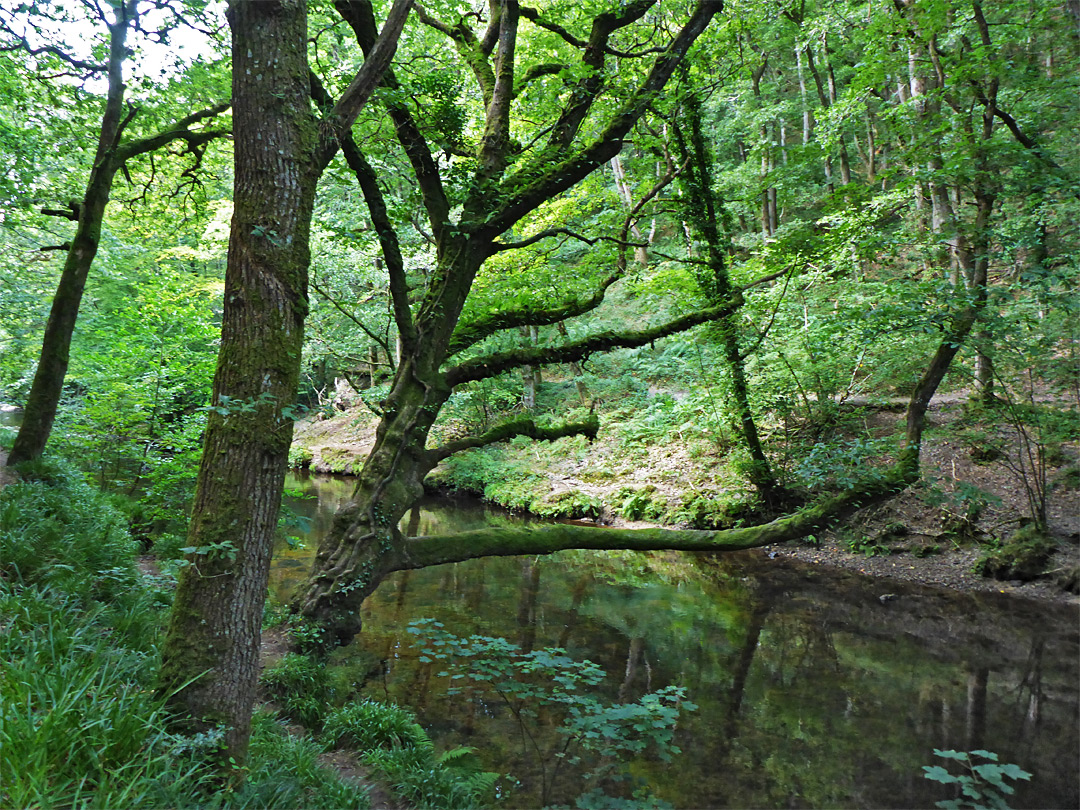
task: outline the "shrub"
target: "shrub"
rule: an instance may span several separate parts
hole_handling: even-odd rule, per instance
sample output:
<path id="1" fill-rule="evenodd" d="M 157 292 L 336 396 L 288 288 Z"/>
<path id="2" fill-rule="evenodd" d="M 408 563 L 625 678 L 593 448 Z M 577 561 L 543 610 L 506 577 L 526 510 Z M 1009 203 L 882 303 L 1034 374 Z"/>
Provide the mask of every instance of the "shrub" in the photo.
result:
<path id="1" fill-rule="evenodd" d="M 289 717 L 306 726 L 316 728 L 321 724 L 334 695 L 334 691 L 326 667 L 306 656 L 290 653 L 263 673 L 260 680 L 270 696 L 281 704 L 283 712 Z"/>
<path id="2" fill-rule="evenodd" d="M 1029 581 L 1037 578 L 1045 572 L 1047 564 L 1055 549 L 1054 543 L 1037 529 L 1033 524 L 1021 528 L 999 549 L 988 552 L 978 560 L 975 566 L 975 572 L 985 577 L 990 577 L 1000 580 L 1014 580 Z"/>
<path id="3" fill-rule="evenodd" d="M 330 745 L 347 747 L 360 753 L 380 748 L 412 748 L 430 745 L 430 741 L 423 729 L 417 724 L 412 714 L 396 705 L 365 700 L 351 703 L 330 713 L 324 724 L 323 737 Z"/>

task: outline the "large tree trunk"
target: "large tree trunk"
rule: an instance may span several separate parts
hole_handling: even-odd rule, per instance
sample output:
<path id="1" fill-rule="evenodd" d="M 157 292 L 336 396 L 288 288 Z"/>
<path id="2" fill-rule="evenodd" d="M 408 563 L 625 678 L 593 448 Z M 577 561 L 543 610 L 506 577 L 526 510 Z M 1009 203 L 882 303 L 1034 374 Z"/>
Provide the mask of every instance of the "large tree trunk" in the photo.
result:
<path id="1" fill-rule="evenodd" d="M 161 681 L 173 707 L 189 717 L 192 729 L 225 728 L 223 762 L 244 763 L 258 673 L 258 653 L 271 552 L 293 426 L 282 410 L 295 401 L 306 312 L 310 224 L 318 175 L 312 163 L 318 135 L 308 92 L 306 7 L 302 0 L 276 2 L 237 2 L 230 7 L 229 20 L 233 34 L 233 83 L 235 150 L 234 210 L 228 255 L 221 344 L 188 541 L 196 549 L 181 574 L 164 647 Z"/>
<path id="2" fill-rule="evenodd" d="M 292 409 L 297 391 L 307 300 L 310 227 L 318 179 L 388 67 L 412 0 L 395 0 L 382 34 L 339 102 L 327 108 L 321 121 L 313 113 L 307 55 L 307 17 L 305 0 L 235 0 L 228 13 L 232 31 L 235 152 L 234 206 L 226 278 L 221 345 L 189 536 L 190 554 L 179 581 L 163 651 L 161 688 L 192 729 L 224 728 L 221 764 L 227 768 L 243 766 L 258 675 L 258 653 L 271 550 L 292 433 Z"/>

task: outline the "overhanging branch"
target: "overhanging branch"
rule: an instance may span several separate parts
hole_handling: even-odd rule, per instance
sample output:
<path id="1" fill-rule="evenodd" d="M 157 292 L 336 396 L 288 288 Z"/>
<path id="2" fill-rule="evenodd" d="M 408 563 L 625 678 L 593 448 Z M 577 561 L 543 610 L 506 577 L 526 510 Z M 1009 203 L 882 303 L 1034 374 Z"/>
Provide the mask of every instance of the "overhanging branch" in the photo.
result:
<path id="1" fill-rule="evenodd" d="M 445 376 L 449 385 L 455 386 L 465 382 L 490 378 L 511 369 L 526 365 L 539 365 L 580 361 L 597 352 L 607 351 L 617 348 L 633 348 L 646 345 L 658 339 L 687 330 L 697 325 L 720 318 L 734 311 L 737 307 L 732 302 L 719 306 L 694 312 L 655 327 L 638 331 L 631 330 L 620 332 L 607 331 L 559 346 L 522 349 L 498 353 L 464 362 L 447 370 Z"/>
<path id="2" fill-rule="evenodd" d="M 588 418 L 581 422 L 569 422 L 552 426 L 538 426 L 531 417 L 524 417 L 506 422 L 478 436 L 459 439 L 428 451 L 427 455 L 431 462 L 432 466 L 456 453 L 467 449 L 485 446 L 505 441 L 518 436 L 524 436 L 540 441 L 546 440 L 551 441 L 568 436 L 583 435 L 594 441 L 599 427 L 599 418 L 594 414 L 590 414 Z"/>
<path id="3" fill-rule="evenodd" d="M 442 536 L 427 536 L 408 539 L 396 568 L 400 571 L 484 557 L 546 554 L 569 549 L 628 550 L 672 550 L 718 552 L 748 549 L 802 538 L 831 524 L 850 510 L 864 507 L 904 489 L 918 477 L 918 452 L 902 451 L 900 459 L 888 473 L 847 492 L 811 504 L 788 516 L 757 526 L 712 531 L 655 529 L 613 529 L 564 524 L 491 528 Z"/>

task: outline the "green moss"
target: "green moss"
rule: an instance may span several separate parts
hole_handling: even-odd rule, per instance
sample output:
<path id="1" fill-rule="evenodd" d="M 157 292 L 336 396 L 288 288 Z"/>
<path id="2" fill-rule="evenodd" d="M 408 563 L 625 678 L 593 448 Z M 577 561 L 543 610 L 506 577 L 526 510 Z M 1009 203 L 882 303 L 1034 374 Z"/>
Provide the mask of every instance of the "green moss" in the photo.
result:
<path id="1" fill-rule="evenodd" d="M 575 490 L 570 490 L 543 498 L 539 501 L 533 503 L 531 511 L 540 516 L 550 518 L 581 519 L 598 519 L 603 509 L 603 502 L 594 496 Z"/>
<path id="2" fill-rule="evenodd" d="M 1055 548 L 1054 543 L 1034 526 L 1025 526 L 1020 529 L 999 549 L 989 552 L 979 559 L 975 566 L 975 572 L 983 576 L 1001 580 L 1015 580 L 1028 581 L 1036 579 L 1044 573 Z"/>

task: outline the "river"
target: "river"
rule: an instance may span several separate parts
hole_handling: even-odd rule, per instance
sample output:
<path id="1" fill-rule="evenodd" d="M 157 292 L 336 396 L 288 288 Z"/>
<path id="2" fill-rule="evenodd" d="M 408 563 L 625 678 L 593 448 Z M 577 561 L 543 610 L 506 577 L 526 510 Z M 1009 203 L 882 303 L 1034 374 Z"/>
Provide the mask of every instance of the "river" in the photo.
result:
<path id="1" fill-rule="evenodd" d="M 1009 801 L 1014 808 L 1080 807 L 1078 715 L 1080 644 L 1075 607 L 1033 603 L 994 594 L 963 594 L 873 579 L 770 559 L 760 552 L 715 555 L 566 552 L 542 558 L 493 558 L 392 575 L 365 604 L 359 641 L 334 655 L 340 676 L 356 694 L 410 705 L 438 744 L 475 746 L 486 768 L 513 775 L 510 806 L 539 806 L 539 786 L 554 768 L 551 747 L 564 741 L 549 726 L 556 719 L 543 710 L 523 729 L 494 695 L 475 688 L 449 695 L 457 669 L 427 659 L 408 623 L 421 619 L 437 619 L 450 634 L 505 638 L 528 649 L 560 646 L 576 659 L 590 659 L 608 672 L 595 694 L 599 699 L 634 701 L 650 690 L 678 684 L 698 708 L 681 716 L 673 739 L 683 751 L 669 763 L 645 755 L 626 764 L 622 771 L 674 807 L 930 807 L 951 795 L 946 787 L 923 778 L 921 765 L 943 764 L 932 749 L 989 750 L 1035 774 Z M 305 477 L 291 480 L 288 504 L 306 549 L 279 548 L 272 577 L 276 598 L 285 599 L 309 563 L 315 544 L 351 484 L 344 479 Z M 414 533 L 430 534 L 522 519 L 472 502 L 429 501 L 405 520 Z M 550 785 L 549 799 L 573 803 L 583 772 L 564 769 L 565 778 Z"/>

